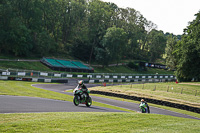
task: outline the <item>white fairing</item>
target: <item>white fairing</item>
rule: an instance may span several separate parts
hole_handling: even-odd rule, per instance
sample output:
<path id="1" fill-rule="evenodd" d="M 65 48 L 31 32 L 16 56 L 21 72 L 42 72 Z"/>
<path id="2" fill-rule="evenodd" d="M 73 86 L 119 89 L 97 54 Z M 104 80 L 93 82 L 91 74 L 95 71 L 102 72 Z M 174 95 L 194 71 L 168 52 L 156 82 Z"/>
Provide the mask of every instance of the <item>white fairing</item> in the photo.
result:
<path id="1" fill-rule="evenodd" d="M 73 91 L 74 94 L 76 90 L 78 90 L 79 85 L 78 84 L 77 86 Z"/>

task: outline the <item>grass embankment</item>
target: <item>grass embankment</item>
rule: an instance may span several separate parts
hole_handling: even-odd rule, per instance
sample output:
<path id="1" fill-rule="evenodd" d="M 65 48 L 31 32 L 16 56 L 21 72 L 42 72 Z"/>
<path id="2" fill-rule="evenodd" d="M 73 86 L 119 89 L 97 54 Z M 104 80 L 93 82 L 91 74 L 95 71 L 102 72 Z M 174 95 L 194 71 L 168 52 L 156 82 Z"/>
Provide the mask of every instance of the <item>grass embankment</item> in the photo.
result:
<path id="1" fill-rule="evenodd" d="M 0 61 L 0 69 L 6 69 L 10 68 L 15 69 L 28 70 L 43 71 L 52 71 L 51 69 L 39 62 L 35 62 L 19 61 Z"/>
<path id="2" fill-rule="evenodd" d="M 155 107 L 164 109 L 179 113 L 192 116 L 195 117 L 200 118 L 200 114 L 189 111 L 179 109 L 165 106 L 155 104 L 149 103 L 147 104 L 151 107 L 149 108 L 154 107 Z M 107 98 L 121 101 L 130 102 L 135 103 L 139 105 L 140 103 L 140 101 L 136 101 L 122 98 L 114 97 L 110 96 L 106 96 L 97 94 L 91 94 L 91 96 L 95 96 Z"/>
<path id="3" fill-rule="evenodd" d="M 70 95 L 63 94 L 56 92 L 51 91 L 38 88 L 31 86 L 33 84 L 39 84 L 37 83 L 30 82 L 18 81 L 4 81 L 0 80 L 0 95 L 8 95 L 21 96 L 38 97 L 52 99 L 67 101 L 69 101 L 73 102 L 73 96 L 68 96 Z M 133 111 L 122 108 L 117 107 L 101 103 L 95 102 L 93 100 L 93 105 L 98 106 L 109 108 L 120 110 L 124 111 L 133 112 Z"/>
<path id="4" fill-rule="evenodd" d="M 31 86 L 33 84 L 39 84 L 37 83 L 21 81 L 4 81 L 0 80 L 0 95 L 7 95 L 22 96 L 37 97 L 53 99 L 69 101 L 73 98 L 70 96 L 59 93 L 46 90 L 38 88 Z M 42 84 L 41 82 L 40 84 Z"/>
<path id="5" fill-rule="evenodd" d="M 183 84 L 169 83 L 147 83 L 145 84 L 141 84 L 123 85 L 115 86 L 99 87 L 95 87 L 90 89 L 93 90 L 97 90 L 124 94 L 129 95 L 147 98 L 162 100 L 171 102 L 176 103 L 188 105 L 200 108 L 200 86 L 196 85 Z"/>
<path id="6" fill-rule="evenodd" d="M 147 68 L 147 71 L 137 71 L 129 68 L 125 66 L 114 66 L 110 67 L 103 67 L 105 68 L 99 67 L 94 67 L 95 73 L 120 73 L 135 74 L 157 74 L 155 73 L 160 74 L 174 74 L 174 72 L 173 71 L 169 71 L 161 69 L 153 68 Z"/>
<path id="7" fill-rule="evenodd" d="M 45 113 L 11 114 L 0 114 L 1 119 L 0 120 L 0 132 L 53 132 L 78 132 L 82 133 L 91 132 L 95 133 L 104 132 L 125 132 L 123 133 L 131 132 L 135 132 L 140 133 L 138 132 L 159 133 L 187 133 L 192 132 L 190 133 L 195 133 L 199 132 L 200 128 L 200 121 L 198 120 L 188 119 L 169 116 L 161 115 L 150 114 L 130 113 L 93 113 Z"/>
<path id="8" fill-rule="evenodd" d="M 155 73 L 162 74 L 173 74 L 173 72 L 171 71 L 167 71 L 162 69 L 158 69 L 148 68 L 147 71 L 138 71 L 132 70 L 129 68 L 125 66 L 112 66 L 110 67 L 103 67 L 105 68 L 99 67 L 94 67 L 95 73 L 121 73 L 138 74 L 157 74 Z M 46 66 L 39 62 L 35 62 L 19 61 L 0 61 L 0 69 L 6 69 L 10 68 L 15 69 L 29 70 L 42 71 L 46 71 L 53 72 L 53 70 L 52 70 Z"/>

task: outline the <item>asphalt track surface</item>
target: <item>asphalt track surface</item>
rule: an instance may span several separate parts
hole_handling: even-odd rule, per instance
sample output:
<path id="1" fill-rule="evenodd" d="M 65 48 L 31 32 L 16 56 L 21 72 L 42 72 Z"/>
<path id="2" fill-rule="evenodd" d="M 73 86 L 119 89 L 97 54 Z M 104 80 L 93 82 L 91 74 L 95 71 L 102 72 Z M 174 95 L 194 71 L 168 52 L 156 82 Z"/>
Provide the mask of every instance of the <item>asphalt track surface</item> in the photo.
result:
<path id="1" fill-rule="evenodd" d="M 56 100 L 49 99 L 32 97 L 18 96 L 14 96 L 0 95 L 0 113 L 27 113 L 46 112 L 122 112 L 122 111 L 106 108 L 96 106 L 92 106 L 89 108 L 84 105 L 74 106 L 73 102 Z"/>
<path id="2" fill-rule="evenodd" d="M 112 109 L 101 107 L 95 106 L 93 105 L 89 108 L 82 104 L 78 106 L 74 106 L 73 102 L 56 100 L 41 98 L 30 97 L 20 96 L 12 96 L 0 95 L 0 113 L 20 113 L 41 112 L 123 112 L 123 111 Z M 73 95 L 74 94 L 67 92 L 63 92 L 66 90 L 74 89 L 77 85 L 77 81 L 76 80 L 72 80 L 68 82 L 70 83 L 64 84 L 38 84 L 32 85 L 35 87 L 44 89 L 61 93 L 69 95 Z M 105 98 L 95 96 L 91 96 L 93 101 L 99 102 L 119 107 L 129 109 L 135 111 L 139 111 L 139 105 L 134 103 L 116 100 Z M 149 106 L 151 107 L 150 108 L 151 113 L 155 114 L 168 115 L 173 116 L 200 120 L 200 119 L 195 117 L 163 109 Z M 94 85 L 96 84 L 87 84 L 88 87 L 98 86 L 100 84 Z"/>

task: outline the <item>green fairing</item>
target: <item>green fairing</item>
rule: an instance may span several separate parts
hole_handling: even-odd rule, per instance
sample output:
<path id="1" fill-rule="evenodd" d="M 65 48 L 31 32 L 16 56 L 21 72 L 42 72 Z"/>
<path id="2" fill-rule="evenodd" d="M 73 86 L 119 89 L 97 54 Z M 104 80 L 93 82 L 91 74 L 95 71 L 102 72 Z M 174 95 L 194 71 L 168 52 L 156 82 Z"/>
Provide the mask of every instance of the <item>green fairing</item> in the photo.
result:
<path id="1" fill-rule="evenodd" d="M 78 90 L 74 93 L 78 94 L 84 92 L 82 90 Z"/>
<path id="2" fill-rule="evenodd" d="M 146 107 L 147 107 L 145 103 L 141 103 L 139 106 L 144 112 Z"/>
<path id="3" fill-rule="evenodd" d="M 87 99 L 86 95 L 83 99 L 79 94 L 82 94 L 84 92 L 81 90 L 76 90 L 74 96 L 75 94 L 73 101 L 75 106 L 78 106 L 80 103 L 85 104 L 86 104 L 87 107 L 90 107 L 92 104 L 92 100 L 90 96 L 88 99 Z M 90 93 L 89 89 L 87 92 Z"/>

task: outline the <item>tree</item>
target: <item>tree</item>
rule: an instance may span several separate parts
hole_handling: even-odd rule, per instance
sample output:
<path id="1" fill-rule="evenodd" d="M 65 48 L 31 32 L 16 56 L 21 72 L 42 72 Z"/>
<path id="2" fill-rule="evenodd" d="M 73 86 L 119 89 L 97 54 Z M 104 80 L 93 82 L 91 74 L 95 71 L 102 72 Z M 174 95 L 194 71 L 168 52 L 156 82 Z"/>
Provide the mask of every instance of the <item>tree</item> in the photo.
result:
<path id="1" fill-rule="evenodd" d="M 50 55 L 54 56 L 58 55 L 63 56 L 71 56 L 82 60 L 91 62 L 92 59 L 98 59 L 98 61 L 102 60 L 105 58 L 107 63 L 113 61 L 119 61 L 122 57 L 126 56 L 127 59 L 147 59 L 147 56 L 150 49 L 149 45 L 152 41 L 149 36 L 150 31 L 157 26 L 150 21 L 147 21 L 139 12 L 132 8 L 119 8 L 115 3 L 103 2 L 100 0 L 1 0 L 0 5 L 0 27 L 0 53 L 18 56 L 27 56 L 31 55 L 36 56 L 41 56 Z M 110 40 L 105 38 L 110 38 L 117 40 L 114 33 L 108 30 L 109 28 L 114 29 L 118 31 L 126 33 L 126 38 L 122 45 L 117 42 L 114 43 Z M 114 56 L 113 47 L 119 54 Z M 119 41 L 124 40 L 121 37 Z M 108 44 L 109 40 L 112 44 Z"/>
<path id="2" fill-rule="evenodd" d="M 50 54 L 50 53 L 52 54 L 56 53 L 56 49 L 57 51 L 55 40 L 48 35 L 46 31 L 42 31 L 44 32 L 39 33 L 37 37 L 36 44 L 34 51 L 37 55 L 42 56 L 46 56 Z"/>
<path id="3" fill-rule="evenodd" d="M 155 62 L 157 58 L 158 59 L 161 58 L 165 51 L 166 43 L 166 39 L 162 31 L 153 30 L 149 33 L 148 46 L 147 44 L 148 48 L 147 46 L 149 57 L 151 62 Z"/>
<path id="4" fill-rule="evenodd" d="M 174 51 L 175 51 L 176 45 L 178 41 L 177 37 L 172 35 L 173 34 L 169 34 L 168 37 L 165 51 L 166 57 L 166 64 L 169 68 L 171 70 L 175 70 L 177 63 L 177 62 Z"/>
<path id="5" fill-rule="evenodd" d="M 115 27 L 108 28 L 106 33 L 103 38 L 102 43 L 102 47 L 104 50 L 103 52 L 102 49 L 98 49 L 96 50 L 100 50 L 96 52 L 103 55 L 101 55 L 96 56 L 100 58 L 97 58 L 97 60 L 103 59 L 101 58 L 103 57 L 107 57 L 105 61 L 104 62 L 106 65 L 109 62 L 116 61 L 118 65 L 119 61 L 120 60 L 124 53 L 124 48 L 126 47 L 127 41 L 127 35 L 122 28 L 117 28 L 114 26 Z"/>
<path id="6" fill-rule="evenodd" d="M 28 2 L 15 1 L 7 0 L 9 1 L 4 1 L 1 3 L 1 7 L 2 7 L 0 11 L 2 15 L 3 19 L 0 20 L 3 20 L 0 25 L 2 26 L 0 31 L 1 41 L 0 52 L 6 51 L 6 52 L 16 56 L 28 56 L 33 46 L 32 45 L 31 31 L 28 27 L 26 19 L 24 19 L 26 16 L 24 12 L 24 10 L 27 10 L 28 8 Z M 2 48 L 3 50 L 3 51 L 1 50 Z"/>
<path id="7" fill-rule="evenodd" d="M 143 22 L 142 24 L 141 21 L 142 17 L 140 13 L 134 9 L 130 8 L 122 9 L 122 7 L 119 11 L 119 19 L 117 23 L 118 24 L 117 27 L 121 28 L 125 29 L 124 30 L 127 34 L 127 38 L 128 42 L 127 43 L 127 47 L 125 55 L 127 58 L 134 59 L 139 59 L 140 57 L 140 53 L 141 51 L 139 41 L 140 40 L 142 39 L 142 36 L 144 32 L 143 30 L 144 28 Z"/>
<path id="8" fill-rule="evenodd" d="M 90 39 L 90 47 L 91 47 L 89 63 L 89 65 L 91 61 L 94 54 L 94 48 L 96 47 L 100 47 L 100 43 L 102 39 L 106 32 L 107 28 L 108 28 L 113 25 L 110 25 L 110 22 L 112 18 L 112 12 L 111 12 L 113 8 L 107 3 L 103 2 L 99 0 L 92 0 L 89 2 L 88 13 L 88 25 L 89 33 L 88 35 Z"/>
<path id="9" fill-rule="evenodd" d="M 181 81 L 190 81 L 193 79 L 196 81 L 200 81 L 200 41 L 200 11 L 195 15 L 196 17 L 196 19 L 191 22 L 190 23 L 188 27 L 184 30 L 184 33 L 181 40 L 177 45 L 177 47 L 175 51 L 177 58 L 178 63 L 177 68 L 176 74 L 177 78 Z"/>

